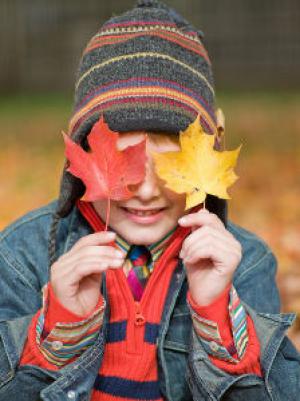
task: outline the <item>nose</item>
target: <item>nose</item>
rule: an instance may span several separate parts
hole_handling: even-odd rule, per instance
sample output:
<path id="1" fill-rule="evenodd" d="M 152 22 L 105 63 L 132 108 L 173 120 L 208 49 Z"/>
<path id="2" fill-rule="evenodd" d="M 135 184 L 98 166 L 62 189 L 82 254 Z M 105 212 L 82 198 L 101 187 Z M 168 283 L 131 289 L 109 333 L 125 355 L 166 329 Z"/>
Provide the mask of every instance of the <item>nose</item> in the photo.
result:
<path id="1" fill-rule="evenodd" d="M 138 198 L 143 201 L 148 201 L 161 195 L 161 192 L 159 184 L 157 175 L 156 175 L 154 170 L 153 161 L 148 157 L 145 168 L 145 177 L 143 181 L 139 184 L 130 186 L 130 189 L 134 194 Z"/>

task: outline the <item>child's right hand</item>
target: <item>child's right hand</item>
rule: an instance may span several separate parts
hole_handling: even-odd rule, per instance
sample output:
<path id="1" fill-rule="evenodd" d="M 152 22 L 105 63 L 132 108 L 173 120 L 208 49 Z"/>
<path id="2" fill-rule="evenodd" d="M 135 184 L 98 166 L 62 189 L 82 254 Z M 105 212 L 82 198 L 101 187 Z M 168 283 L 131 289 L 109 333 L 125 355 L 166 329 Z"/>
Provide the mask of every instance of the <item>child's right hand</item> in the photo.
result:
<path id="1" fill-rule="evenodd" d="M 99 232 L 82 237 L 68 252 L 63 255 L 52 265 L 50 281 L 55 295 L 63 306 L 72 312 L 80 316 L 86 315 L 94 309 L 98 302 L 99 298 L 102 279 L 102 272 L 110 268 L 120 268 L 124 262 L 124 254 L 111 245 L 105 245 L 112 242 L 115 238 L 115 233 L 111 232 Z"/>

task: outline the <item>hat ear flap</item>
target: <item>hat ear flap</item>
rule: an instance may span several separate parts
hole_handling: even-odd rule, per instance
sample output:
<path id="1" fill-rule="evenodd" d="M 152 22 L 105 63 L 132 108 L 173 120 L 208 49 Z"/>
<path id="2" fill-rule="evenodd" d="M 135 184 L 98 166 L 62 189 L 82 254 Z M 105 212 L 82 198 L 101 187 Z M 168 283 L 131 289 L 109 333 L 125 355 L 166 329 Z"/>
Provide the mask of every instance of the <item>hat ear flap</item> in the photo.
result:
<path id="1" fill-rule="evenodd" d="M 67 171 L 65 165 L 62 176 L 61 180 L 60 191 L 56 213 L 61 217 L 66 217 L 71 211 L 76 201 L 82 197 L 85 191 L 85 187 L 81 180 L 71 174 Z"/>
<path id="2" fill-rule="evenodd" d="M 73 175 L 67 171 L 68 166 L 68 162 L 66 160 L 61 179 L 60 187 L 60 191 L 57 208 L 57 214 L 61 217 L 66 217 L 71 211 L 76 201 L 82 197 L 85 191 L 85 186 L 81 180 Z M 86 121 L 84 125 L 76 132 L 75 131 L 71 137 L 72 141 L 78 144 L 87 152 L 89 148 L 87 137 L 92 127 L 93 121 Z"/>

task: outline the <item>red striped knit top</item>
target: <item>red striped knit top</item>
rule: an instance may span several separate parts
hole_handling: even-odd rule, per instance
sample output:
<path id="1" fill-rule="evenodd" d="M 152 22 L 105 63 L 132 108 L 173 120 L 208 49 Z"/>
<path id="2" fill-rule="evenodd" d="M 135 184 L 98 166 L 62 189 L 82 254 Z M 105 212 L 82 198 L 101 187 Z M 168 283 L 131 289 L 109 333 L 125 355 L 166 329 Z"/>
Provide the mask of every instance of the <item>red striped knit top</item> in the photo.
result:
<path id="1" fill-rule="evenodd" d="M 157 365 L 157 341 L 160 323 L 164 304 L 172 274 L 178 262 L 178 255 L 183 239 L 191 230 L 180 226 L 173 234 L 165 251 L 158 261 L 150 277 L 142 296 L 140 302 L 135 301 L 125 275 L 122 269 L 109 269 L 106 274 L 106 281 L 110 310 L 110 320 L 108 326 L 108 332 L 103 361 L 95 382 L 92 397 L 92 401 L 113 401 L 162 400 L 159 389 L 159 385 Z M 90 223 L 95 231 L 103 230 L 101 219 L 90 219 Z"/>

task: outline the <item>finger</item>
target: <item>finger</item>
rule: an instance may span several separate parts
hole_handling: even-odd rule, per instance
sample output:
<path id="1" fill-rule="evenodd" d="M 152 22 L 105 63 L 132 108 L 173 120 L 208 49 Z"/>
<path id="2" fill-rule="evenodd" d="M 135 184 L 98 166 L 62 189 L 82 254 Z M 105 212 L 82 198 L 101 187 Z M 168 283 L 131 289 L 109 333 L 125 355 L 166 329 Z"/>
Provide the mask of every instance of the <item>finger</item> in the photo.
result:
<path id="1" fill-rule="evenodd" d="M 92 275 L 94 276 L 97 275 L 100 277 L 105 270 L 107 270 L 108 266 L 107 264 L 91 263 L 90 264 L 83 266 L 82 265 L 80 269 L 78 269 L 76 276 L 76 280 L 73 281 L 74 284 L 79 284 L 81 280 Z"/>
<path id="2" fill-rule="evenodd" d="M 116 233 L 109 231 L 104 231 L 100 232 L 94 233 L 83 237 L 77 241 L 71 250 L 72 252 L 75 250 L 91 245 L 97 245 L 106 244 L 112 241 L 116 238 Z"/>
<path id="3" fill-rule="evenodd" d="M 220 249 L 230 257 L 231 255 L 236 256 L 241 256 L 241 245 L 236 241 L 229 242 L 225 242 L 223 238 L 221 237 L 216 237 L 208 236 L 200 242 L 198 243 L 196 242 L 191 245 L 186 252 L 188 255 L 192 255 L 198 247 L 203 245 L 206 244 L 206 246 L 211 246 L 213 250 L 214 249 Z"/>
<path id="4" fill-rule="evenodd" d="M 109 257 L 113 259 L 118 259 L 123 261 L 126 255 L 121 251 L 112 246 L 90 246 L 78 249 L 72 252 L 68 252 L 58 259 L 56 263 L 50 269 L 64 269 L 68 266 L 72 267 L 78 263 L 84 263 L 87 258 L 93 257 L 101 259 L 102 258 Z"/>
<path id="5" fill-rule="evenodd" d="M 219 240 L 223 242 L 228 246 L 232 246 L 232 243 L 237 243 L 238 241 L 226 230 L 222 230 L 221 232 L 219 228 L 208 226 L 202 226 L 198 228 L 188 236 L 186 238 L 183 243 L 181 252 L 182 254 L 186 253 L 191 246 L 195 244 L 199 245 L 204 239 L 209 238 L 213 241 L 215 240 Z"/>
<path id="6" fill-rule="evenodd" d="M 206 209 L 201 209 L 201 210 L 195 213 L 188 214 L 182 217 L 178 220 L 178 223 L 182 226 L 186 227 L 191 226 L 199 226 L 208 225 L 225 229 L 225 227 L 223 223 L 217 215 L 213 213 L 211 213 Z"/>
<path id="7" fill-rule="evenodd" d="M 87 258 L 83 261 L 78 260 L 75 268 L 74 269 L 78 267 L 76 266 L 83 266 L 90 263 L 108 264 L 112 264 L 112 266 L 121 266 L 124 264 L 124 260 L 122 259 L 118 259 L 107 256 L 105 257 L 101 257 L 93 256 L 93 255 L 88 258 Z"/>
<path id="8" fill-rule="evenodd" d="M 95 260 L 91 259 L 84 264 L 79 264 L 74 267 L 71 272 L 66 270 L 61 274 L 60 280 L 68 282 L 68 285 L 72 285 L 77 284 L 85 277 L 91 274 L 97 274 L 101 273 L 105 271 L 109 268 L 121 268 L 123 264 L 119 261 L 105 260 L 98 261 L 100 260 Z"/>
<path id="9" fill-rule="evenodd" d="M 78 259 L 84 259 L 85 257 L 94 256 L 104 257 L 108 256 L 108 257 L 124 259 L 125 255 L 125 253 L 116 248 L 112 246 L 106 246 L 102 245 L 100 246 L 89 246 L 79 249 L 77 253 L 76 251 L 76 256 Z M 75 255 L 75 253 L 73 253 L 72 256 L 73 258 Z"/>
<path id="10" fill-rule="evenodd" d="M 194 254 L 189 255 L 183 259 L 184 264 L 188 265 L 190 264 L 194 264 L 200 261 L 205 259 L 209 259 L 215 262 L 218 255 L 214 253 L 214 249 L 209 245 L 206 245 L 199 247 L 192 253 Z"/>
<path id="11" fill-rule="evenodd" d="M 197 258 L 200 250 L 204 248 L 209 251 L 211 259 L 216 263 L 221 263 L 232 266 L 232 267 L 236 267 L 239 262 L 241 258 L 241 253 L 237 248 L 233 247 L 228 247 L 224 242 L 219 239 L 213 242 L 208 238 L 202 242 L 201 245 L 197 244 L 191 246 L 185 256 L 184 260 L 189 263 L 196 263 L 198 259 Z"/>
<path id="12" fill-rule="evenodd" d="M 116 267 L 121 267 L 124 262 L 124 258 L 117 258 L 113 256 L 108 255 L 108 256 L 96 254 L 92 254 L 81 257 L 77 255 L 75 260 L 71 257 L 67 260 L 60 262 L 56 262 L 51 268 L 51 280 L 57 281 L 58 280 L 73 281 L 71 282 L 78 281 L 77 272 L 83 267 L 92 263 L 100 266 L 104 266 L 105 269 L 107 266 Z"/>
<path id="13" fill-rule="evenodd" d="M 220 251 L 223 255 L 228 253 L 227 249 L 223 244 L 219 243 L 213 243 L 210 239 L 206 238 L 205 240 L 200 243 L 202 244 L 195 244 L 188 249 L 185 255 L 184 260 L 190 262 L 195 263 L 197 255 L 199 250 L 204 249 L 208 251 L 209 251 L 211 259 L 215 261 L 221 261 L 225 258 L 219 259 L 218 260 L 216 256 L 220 254 Z"/>
<path id="14" fill-rule="evenodd" d="M 103 272 L 110 268 L 114 269 L 118 269 L 122 267 L 123 264 L 119 261 L 113 260 L 103 260 L 100 262 L 90 260 L 87 264 L 78 266 L 76 273 L 77 277 L 81 280 L 81 278 L 87 276 L 91 271 L 92 268 L 95 273 Z"/>

